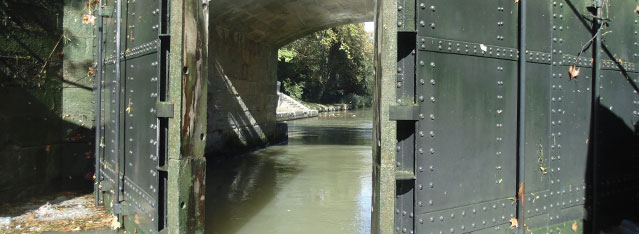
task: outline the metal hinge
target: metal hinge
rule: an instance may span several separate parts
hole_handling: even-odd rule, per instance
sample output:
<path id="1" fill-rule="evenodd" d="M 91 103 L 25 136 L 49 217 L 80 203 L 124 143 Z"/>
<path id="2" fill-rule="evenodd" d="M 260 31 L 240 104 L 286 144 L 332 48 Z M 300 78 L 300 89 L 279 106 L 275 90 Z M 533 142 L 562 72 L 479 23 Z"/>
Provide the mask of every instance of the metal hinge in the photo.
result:
<path id="1" fill-rule="evenodd" d="M 156 106 L 157 108 L 157 116 L 160 117 L 169 118 L 173 118 L 174 116 L 174 105 L 173 103 L 165 102 L 158 102 Z"/>
<path id="2" fill-rule="evenodd" d="M 391 121 L 410 120 L 414 121 L 418 120 L 419 110 L 419 106 L 415 105 L 402 105 L 400 106 L 390 106 L 389 111 L 389 118 Z"/>

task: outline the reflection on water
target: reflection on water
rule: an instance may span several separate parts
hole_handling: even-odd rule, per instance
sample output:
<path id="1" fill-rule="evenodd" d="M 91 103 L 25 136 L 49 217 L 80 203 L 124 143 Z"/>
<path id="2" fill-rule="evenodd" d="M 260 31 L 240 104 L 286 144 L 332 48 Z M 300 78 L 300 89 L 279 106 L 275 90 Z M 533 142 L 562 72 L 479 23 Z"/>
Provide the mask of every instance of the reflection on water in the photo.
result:
<path id="1" fill-rule="evenodd" d="M 228 234 L 287 233 L 370 233 L 371 181 L 371 110 L 324 113 L 317 118 L 293 121 L 289 122 L 289 145 L 274 146 L 213 165 L 207 169 L 206 233 Z"/>

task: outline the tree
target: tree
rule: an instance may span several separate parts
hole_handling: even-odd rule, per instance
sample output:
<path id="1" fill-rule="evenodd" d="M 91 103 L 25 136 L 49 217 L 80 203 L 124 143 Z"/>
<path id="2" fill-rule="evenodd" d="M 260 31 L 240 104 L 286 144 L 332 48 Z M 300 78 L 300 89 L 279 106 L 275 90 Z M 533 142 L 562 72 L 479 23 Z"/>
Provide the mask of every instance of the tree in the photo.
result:
<path id="1" fill-rule="evenodd" d="M 373 77 L 372 55 L 373 49 L 369 36 L 364 30 L 363 24 L 352 24 L 333 28 L 318 32 L 297 40 L 281 48 L 278 52 L 278 80 L 283 83 L 284 92 L 305 101 L 325 104 L 340 103 L 350 103 L 358 105 L 369 105 L 371 101 Z"/>

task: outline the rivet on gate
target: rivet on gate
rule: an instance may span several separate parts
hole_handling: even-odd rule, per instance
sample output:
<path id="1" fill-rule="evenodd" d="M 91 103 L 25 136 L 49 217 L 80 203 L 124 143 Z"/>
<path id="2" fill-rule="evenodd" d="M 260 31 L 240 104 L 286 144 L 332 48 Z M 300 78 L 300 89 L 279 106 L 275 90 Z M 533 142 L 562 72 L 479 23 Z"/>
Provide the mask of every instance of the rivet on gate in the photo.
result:
<path id="1" fill-rule="evenodd" d="M 426 7 L 427 6 L 423 3 L 420 3 L 420 7 L 421 9 L 425 9 Z"/>
<path id="2" fill-rule="evenodd" d="M 436 7 L 431 5 L 430 7 L 431 11 L 433 11 L 434 12 L 436 8 L 434 8 Z"/>

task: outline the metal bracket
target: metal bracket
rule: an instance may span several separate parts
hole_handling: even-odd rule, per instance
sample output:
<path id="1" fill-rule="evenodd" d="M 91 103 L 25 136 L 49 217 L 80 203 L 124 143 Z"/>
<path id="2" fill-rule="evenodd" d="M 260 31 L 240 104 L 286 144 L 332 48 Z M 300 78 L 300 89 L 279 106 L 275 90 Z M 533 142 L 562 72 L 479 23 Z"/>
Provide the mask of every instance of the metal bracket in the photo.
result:
<path id="1" fill-rule="evenodd" d="M 158 117 L 173 118 L 174 116 L 174 105 L 173 103 L 165 102 L 158 102 L 156 106 L 157 108 L 157 113 Z"/>
<path id="2" fill-rule="evenodd" d="M 166 172 L 168 172 L 168 168 L 165 164 L 165 166 L 158 166 L 157 165 L 156 170 Z"/>
<path id="3" fill-rule="evenodd" d="M 415 105 L 405 106 L 406 105 L 402 105 L 400 106 L 390 106 L 389 111 L 389 118 L 391 121 L 395 121 L 406 120 L 414 121 L 418 120 L 419 106 Z"/>
<path id="4" fill-rule="evenodd" d="M 395 172 L 395 178 L 397 181 L 404 180 L 416 180 L 416 177 L 414 173 L 410 171 L 399 170 Z"/>

